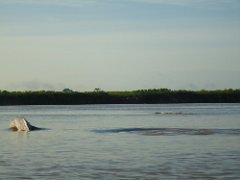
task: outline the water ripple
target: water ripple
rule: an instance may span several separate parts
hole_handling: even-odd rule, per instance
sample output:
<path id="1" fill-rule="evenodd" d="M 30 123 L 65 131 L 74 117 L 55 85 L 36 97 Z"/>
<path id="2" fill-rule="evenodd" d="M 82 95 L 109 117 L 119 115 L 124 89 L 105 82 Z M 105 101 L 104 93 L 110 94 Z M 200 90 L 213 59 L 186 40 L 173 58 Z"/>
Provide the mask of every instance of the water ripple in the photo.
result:
<path id="1" fill-rule="evenodd" d="M 185 135 L 211 135 L 215 134 L 224 135 L 240 135 L 240 129 L 195 129 L 175 128 L 117 128 L 115 129 L 108 129 L 92 130 L 96 133 L 135 133 L 148 136 L 159 136 L 163 135 L 166 136 Z"/>

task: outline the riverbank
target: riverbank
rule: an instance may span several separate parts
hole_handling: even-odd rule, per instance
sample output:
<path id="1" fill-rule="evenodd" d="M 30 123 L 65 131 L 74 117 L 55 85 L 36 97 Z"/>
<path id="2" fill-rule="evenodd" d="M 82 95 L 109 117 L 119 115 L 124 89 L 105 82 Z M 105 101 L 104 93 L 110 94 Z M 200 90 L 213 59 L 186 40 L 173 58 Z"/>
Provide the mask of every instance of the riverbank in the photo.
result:
<path id="1" fill-rule="evenodd" d="M 211 90 L 202 90 L 198 91 L 182 90 L 158 89 L 149 89 L 147 90 L 123 91 L 99 91 L 86 92 L 70 91 L 17 91 L 0 91 L 0 105 L 67 105 L 90 104 L 149 104 L 172 103 L 240 103 L 240 89 Z"/>

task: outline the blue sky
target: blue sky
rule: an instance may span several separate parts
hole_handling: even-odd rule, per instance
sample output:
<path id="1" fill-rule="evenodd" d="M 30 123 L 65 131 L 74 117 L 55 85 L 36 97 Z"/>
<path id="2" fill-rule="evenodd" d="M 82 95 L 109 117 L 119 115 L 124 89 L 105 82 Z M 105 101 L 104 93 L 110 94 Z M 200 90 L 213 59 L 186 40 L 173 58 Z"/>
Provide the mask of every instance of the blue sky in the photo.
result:
<path id="1" fill-rule="evenodd" d="M 126 90 L 156 88 L 187 89 L 211 89 L 240 88 L 240 1 L 236 0 L 103 0 L 18 0 L 0 0 L 0 89 L 15 90 L 61 90 L 67 87 L 75 90 L 86 91 L 100 88 L 104 90 Z"/>

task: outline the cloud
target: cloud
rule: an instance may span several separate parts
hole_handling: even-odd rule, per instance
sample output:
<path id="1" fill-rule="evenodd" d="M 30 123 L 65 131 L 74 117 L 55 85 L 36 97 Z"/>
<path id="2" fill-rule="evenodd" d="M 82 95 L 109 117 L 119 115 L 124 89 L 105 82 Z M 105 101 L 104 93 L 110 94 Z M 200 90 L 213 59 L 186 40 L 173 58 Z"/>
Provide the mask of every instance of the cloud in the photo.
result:
<path id="1" fill-rule="evenodd" d="M 155 4 L 163 4 L 178 5 L 188 5 L 194 3 L 194 1 L 192 0 L 130 0 L 130 1 L 138 3 L 142 3 Z"/>
<path id="2" fill-rule="evenodd" d="M 50 90 L 63 89 L 65 86 L 62 84 L 56 84 L 58 85 L 47 83 L 48 82 L 43 82 L 39 80 L 31 80 L 29 81 L 25 81 L 13 84 L 10 85 L 9 89 L 20 90 Z"/>
<path id="3" fill-rule="evenodd" d="M 210 9 L 217 9 L 236 8 L 240 8 L 240 1 L 238 0 L 130 0 L 128 1 L 139 3 L 153 4 L 160 5 L 180 6 L 185 7 L 203 8 Z M 126 1 L 127 3 L 127 0 Z"/>
<path id="4" fill-rule="evenodd" d="M 26 4 L 47 5 L 68 6 L 72 6 L 74 7 L 90 5 L 108 4 L 131 3 L 131 2 L 136 3 L 157 4 L 175 5 L 178 6 L 204 6 L 229 7 L 240 7 L 240 1 L 238 0 L 115 0 L 117 1 L 103 0 L 100 1 L 96 0 L 6 0 L 0 0 L 0 4 Z"/>
<path id="5" fill-rule="evenodd" d="M 99 1 L 93 0 L 10 0 L 6 1 L 4 0 L 0 0 L 0 4 L 27 4 L 44 5 L 49 5 L 66 6 L 82 6 L 90 4 L 95 4 Z"/>

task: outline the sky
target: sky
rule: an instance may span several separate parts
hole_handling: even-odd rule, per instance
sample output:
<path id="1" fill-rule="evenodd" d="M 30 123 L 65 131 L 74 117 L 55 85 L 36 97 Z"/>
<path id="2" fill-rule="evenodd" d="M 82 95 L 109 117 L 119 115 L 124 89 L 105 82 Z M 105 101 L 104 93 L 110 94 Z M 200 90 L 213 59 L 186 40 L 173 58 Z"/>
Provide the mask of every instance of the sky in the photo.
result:
<path id="1" fill-rule="evenodd" d="M 106 91 L 118 91 L 159 88 L 198 90 L 203 89 L 209 90 L 231 88 L 240 88 L 240 0 L 235 0 L 0 0 L 0 90 L 18 91 L 33 90 L 61 90 L 68 88 L 78 91 L 89 91 L 99 88 Z"/>

